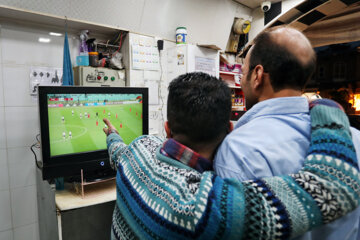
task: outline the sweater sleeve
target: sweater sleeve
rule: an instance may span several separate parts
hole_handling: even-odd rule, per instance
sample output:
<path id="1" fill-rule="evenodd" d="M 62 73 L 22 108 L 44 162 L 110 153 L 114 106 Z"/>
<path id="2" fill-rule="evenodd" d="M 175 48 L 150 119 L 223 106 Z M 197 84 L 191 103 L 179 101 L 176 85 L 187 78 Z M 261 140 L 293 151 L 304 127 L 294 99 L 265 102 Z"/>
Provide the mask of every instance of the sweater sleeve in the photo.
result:
<path id="1" fill-rule="evenodd" d="M 317 106 L 312 109 L 312 128 L 311 145 L 304 166 L 300 172 L 287 176 L 272 177 L 243 182 L 232 179 L 223 179 L 210 172 L 199 173 L 193 170 L 182 169 L 151 158 L 151 138 L 144 138 L 131 145 L 129 155 L 120 158 L 118 171 L 119 175 L 117 182 L 118 197 L 113 220 L 113 234 L 119 239 L 135 238 L 144 239 L 287 239 L 296 237 L 318 226 L 331 222 L 356 208 L 360 200 L 360 180 L 356 157 L 346 117 L 340 109 L 327 106 Z M 138 151 L 140 155 L 130 155 Z"/>
<path id="2" fill-rule="evenodd" d="M 110 163 L 111 167 L 115 170 L 117 170 L 118 164 L 120 157 L 125 151 L 127 149 L 127 145 L 123 142 L 123 140 L 120 135 L 119 135 L 115 133 L 112 133 L 108 135 L 106 141 L 107 141 L 107 145 L 109 156 Z"/>

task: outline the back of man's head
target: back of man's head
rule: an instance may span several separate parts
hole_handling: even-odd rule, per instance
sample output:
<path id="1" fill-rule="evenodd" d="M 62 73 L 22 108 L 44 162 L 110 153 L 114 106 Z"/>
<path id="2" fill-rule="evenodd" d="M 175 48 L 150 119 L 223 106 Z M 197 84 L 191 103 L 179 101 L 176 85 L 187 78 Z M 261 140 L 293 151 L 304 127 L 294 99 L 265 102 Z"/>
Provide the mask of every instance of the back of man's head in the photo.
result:
<path id="1" fill-rule="evenodd" d="M 169 93 L 168 97 L 167 114 L 168 122 L 172 133 L 185 136 L 190 142 L 197 143 L 211 142 L 219 138 L 220 135 L 226 133 L 229 126 L 229 122 L 231 109 L 231 95 L 230 90 L 226 84 L 217 78 L 201 72 L 194 72 L 182 75 L 173 80 L 168 87 Z"/>
<path id="2" fill-rule="evenodd" d="M 275 92 L 288 88 L 288 89 L 303 90 L 307 82 L 311 77 L 315 69 L 316 59 L 315 53 L 308 39 L 299 31 L 290 27 L 274 27 L 276 28 L 271 28 L 259 34 L 254 40 L 254 46 L 252 47 L 249 64 L 249 69 L 250 73 L 257 65 L 262 65 L 265 72 L 269 73 L 271 84 Z"/>

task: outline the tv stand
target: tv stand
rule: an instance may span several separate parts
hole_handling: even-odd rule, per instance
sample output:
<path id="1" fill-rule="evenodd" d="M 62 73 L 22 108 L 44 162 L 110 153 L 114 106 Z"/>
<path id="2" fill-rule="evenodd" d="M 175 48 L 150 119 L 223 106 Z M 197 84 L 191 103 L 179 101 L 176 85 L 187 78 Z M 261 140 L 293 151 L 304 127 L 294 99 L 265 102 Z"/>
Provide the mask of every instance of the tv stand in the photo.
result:
<path id="1" fill-rule="evenodd" d="M 64 182 L 72 183 L 76 182 L 77 183 L 81 183 L 81 181 L 88 182 L 93 182 L 102 181 L 107 179 L 111 179 L 115 177 L 116 177 L 116 171 L 112 170 L 114 169 L 108 168 L 110 169 L 100 169 L 94 170 L 82 169 L 72 176 L 64 178 Z M 83 170 L 83 178 L 81 175 L 81 170 Z"/>
<path id="2" fill-rule="evenodd" d="M 81 194 L 82 199 L 84 199 L 85 195 L 85 186 L 90 186 L 90 185 L 94 186 L 94 184 L 101 184 L 106 183 L 108 182 L 117 179 L 114 177 L 112 177 L 108 175 L 107 174 L 106 178 L 97 178 L 90 181 L 84 178 L 84 172 L 82 168 L 81 171 L 81 180 L 80 185 L 78 184 L 74 184 L 74 189 L 75 187 L 76 192 Z M 94 189 L 94 188 L 95 187 L 91 188 Z M 111 182 L 110 184 L 112 184 Z M 106 185 L 108 185 L 107 183 Z M 96 187 L 95 188 L 96 190 Z"/>
<path id="3" fill-rule="evenodd" d="M 86 186 L 84 199 L 74 189 L 72 183 L 65 183 L 65 190 L 55 190 L 55 185 L 50 185 L 47 181 L 43 181 L 41 170 L 37 170 L 37 185 L 38 207 L 39 218 L 40 240 L 54 239 L 71 240 L 94 239 L 110 239 L 112 218 L 113 211 L 115 206 L 116 196 L 116 188 L 115 179 L 95 184 L 91 184 Z"/>

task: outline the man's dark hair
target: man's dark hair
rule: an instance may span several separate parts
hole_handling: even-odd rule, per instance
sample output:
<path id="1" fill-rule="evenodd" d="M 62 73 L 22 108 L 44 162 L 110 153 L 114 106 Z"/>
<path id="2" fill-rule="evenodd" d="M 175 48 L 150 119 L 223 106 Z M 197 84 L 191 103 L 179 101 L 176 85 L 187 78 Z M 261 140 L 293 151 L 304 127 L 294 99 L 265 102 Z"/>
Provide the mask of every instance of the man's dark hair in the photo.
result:
<path id="1" fill-rule="evenodd" d="M 257 65 L 262 65 L 265 72 L 269 73 L 272 86 L 275 92 L 287 88 L 298 90 L 303 90 L 303 89 L 315 70 L 316 58 L 315 53 L 307 63 L 302 63 L 287 47 L 280 44 L 271 36 L 271 32 L 277 28 L 273 28 L 259 34 L 254 40 L 254 45 L 250 55 L 249 68 L 249 72 L 250 74 Z"/>
<path id="2" fill-rule="evenodd" d="M 182 75 L 173 80 L 168 87 L 169 93 L 167 107 L 167 116 L 170 128 L 172 133 L 185 135 L 190 141 L 197 142 L 210 142 L 217 139 L 221 133 L 225 133 L 229 127 L 229 123 L 231 110 L 231 95 L 229 87 L 221 80 L 217 78 L 201 72 L 194 72 Z"/>

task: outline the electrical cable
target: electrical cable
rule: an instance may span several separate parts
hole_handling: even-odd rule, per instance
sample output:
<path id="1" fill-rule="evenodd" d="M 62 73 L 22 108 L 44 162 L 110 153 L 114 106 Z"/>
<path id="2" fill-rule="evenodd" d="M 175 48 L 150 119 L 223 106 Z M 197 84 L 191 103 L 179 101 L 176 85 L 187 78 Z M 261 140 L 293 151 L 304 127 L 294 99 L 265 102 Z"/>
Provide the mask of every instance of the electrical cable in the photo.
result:
<path id="1" fill-rule="evenodd" d="M 161 82 L 163 73 L 162 66 L 161 50 L 159 50 L 159 56 L 160 72 L 160 79 L 158 89 L 158 94 L 160 98 L 161 102 L 160 108 L 161 116 L 161 125 L 162 123 L 161 127 L 163 127 L 160 129 L 164 129 L 164 119 L 163 112 L 164 102 L 163 98 L 161 94 Z"/>
<path id="2" fill-rule="evenodd" d="M 115 52 L 119 52 L 121 48 L 122 42 L 123 32 L 121 32 L 120 40 L 119 45 L 119 47 L 117 51 Z"/>
<path id="3" fill-rule="evenodd" d="M 35 159 L 35 163 L 37 167 L 37 168 L 42 169 L 42 166 L 39 165 L 40 162 L 37 160 L 37 156 L 33 148 L 35 147 L 36 148 L 40 149 L 40 134 L 37 134 L 36 137 L 37 142 L 31 145 L 30 148 L 30 149 L 34 155 Z"/>

